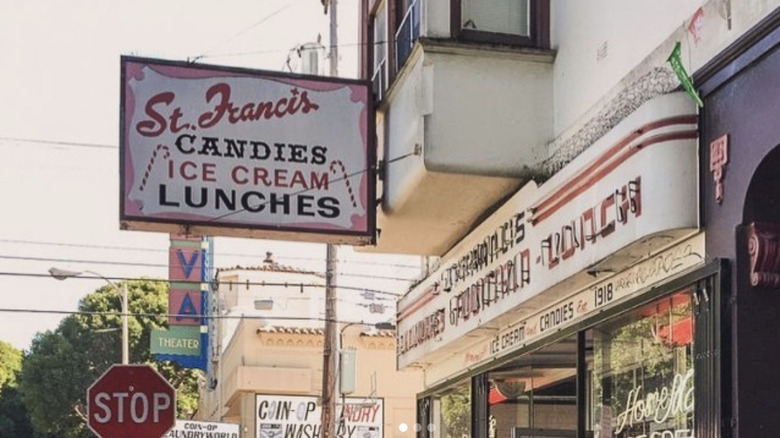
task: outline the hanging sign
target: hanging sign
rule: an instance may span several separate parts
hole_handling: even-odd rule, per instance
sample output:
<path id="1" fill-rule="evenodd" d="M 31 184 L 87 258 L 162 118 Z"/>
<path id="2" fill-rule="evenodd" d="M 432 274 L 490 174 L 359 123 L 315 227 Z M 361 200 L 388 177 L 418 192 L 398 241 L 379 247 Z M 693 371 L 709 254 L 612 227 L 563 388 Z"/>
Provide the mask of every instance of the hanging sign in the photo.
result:
<path id="1" fill-rule="evenodd" d="M 124 229 L 163 231 L 175 233 L 251 237 L 360 245 L 375 242 L 375 152 L 372 141 L 372 96 L 367 81 L 315 77 L 129 57 L 121 57 L 122 83 L 120 155 L 121 224 Z"/>

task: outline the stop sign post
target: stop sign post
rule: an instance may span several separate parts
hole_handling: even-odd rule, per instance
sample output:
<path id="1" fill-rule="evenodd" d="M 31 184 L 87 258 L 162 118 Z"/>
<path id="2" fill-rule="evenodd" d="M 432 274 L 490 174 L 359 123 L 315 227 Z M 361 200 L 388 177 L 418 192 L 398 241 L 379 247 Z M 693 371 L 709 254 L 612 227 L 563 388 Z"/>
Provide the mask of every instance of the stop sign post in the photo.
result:
<path id="1" fill-rule="evenodd" d="M 174 388 L 153 368 L 147 365 L 113 365 L 89 387 L 87 392 L 88 426 L 98 436 L 104 438 L 130 438 L 160 438 L 175 425 L 176 400 Z"/>

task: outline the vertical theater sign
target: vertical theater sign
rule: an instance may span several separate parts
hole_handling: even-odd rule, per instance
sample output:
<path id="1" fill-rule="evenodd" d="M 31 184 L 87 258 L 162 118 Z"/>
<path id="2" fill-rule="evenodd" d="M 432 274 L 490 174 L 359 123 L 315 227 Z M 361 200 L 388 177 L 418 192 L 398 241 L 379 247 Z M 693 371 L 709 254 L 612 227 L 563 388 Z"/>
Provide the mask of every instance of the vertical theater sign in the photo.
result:
<path id="1" fill-rule="evenodd" d="M 185 367 L 198 368 L 208 372 L 211 378 L 211 363 L 208 359 L 214 352 L 208 336 L 216 330 L 215 319 L 210 317 L 214 310 L 213 275 L 213 239 L 209 237 L 171 235 L 169 250 L 169 276 L 170 288 L 168 298 L 168 329 L 152 329 L 150 344 L 150 351 L 157 359 L 175 361 Z"/>
<path id="2" fill-rule="evenodd" d="M 367 82 L 303 76 L 127 57 L 122 57 L 121 144 L 121 219 L 123 228 L 200 235 L 225 235 L 360 245 L 373 243 L 375 234 L 375 153 L 370 140 L 372 101 Z"/>

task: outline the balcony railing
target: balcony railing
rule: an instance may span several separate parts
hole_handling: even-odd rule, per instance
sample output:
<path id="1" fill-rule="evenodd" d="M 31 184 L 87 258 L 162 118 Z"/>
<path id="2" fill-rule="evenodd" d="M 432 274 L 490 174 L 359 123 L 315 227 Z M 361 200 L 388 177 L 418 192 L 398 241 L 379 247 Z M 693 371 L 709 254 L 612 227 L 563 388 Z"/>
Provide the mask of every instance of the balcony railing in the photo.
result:
<path id="1" fill-rule="evenodd" d="M 421 7 L 422 0 L 414 0 L 407 10 L 395 36 L 396 48 L 396 68 L 401 69 L 408 58 L 416 41 L 420 35 Z"/>
<path id="2" fill-rule="evenodd" d="M 387 58 L 383 58 L 376 66 L 372 77 L 373 89 L 374 97 L 376 102 L 381 102 L 383 98 L 388 85 L 387 82 Z"/>

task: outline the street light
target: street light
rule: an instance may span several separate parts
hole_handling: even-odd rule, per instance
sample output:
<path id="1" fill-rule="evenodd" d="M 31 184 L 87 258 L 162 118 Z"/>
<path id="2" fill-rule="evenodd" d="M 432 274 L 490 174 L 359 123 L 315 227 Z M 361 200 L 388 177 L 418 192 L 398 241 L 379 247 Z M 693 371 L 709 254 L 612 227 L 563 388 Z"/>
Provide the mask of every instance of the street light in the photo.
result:
<path id="1" fill-rule="evenodd" d="M 122 364 L 126 365 L 129 364 L 129 346 L 128 323 L 128 296 L 127 285 L 125 282 L 121 289 L 112 281 L 97 272 L 87 270 L 83 271 L 72 271 L 51 267 L 48 272 L 51 276 L 58 280 L 65 280 L 73 277 L 77 277 L 83 274 L 92 274 L 104 280 L 121 296 L 122 334 Z"/>
<path id="2" fill-rule="evenodd" d="M 343 408 L 346 404 L 345 395 L 354 391 L 354 374 L 355 366 L 353 353 L 348 360 L 346 357 L 346 349 L 343 348 L 344 344 L 344 332 L 348 327 L 356 325 L 361 325 L 366 328 L 373 328 L 379 330 L 393 330 L 397 327 L 391 322 L 368 323 L 362 322 L 349 322 L 343 325 L 339 331 L 338 344 L 339 358 L 338 365 L 338 369 L 336 373 L 337 382 L 333 385 L 338 388 L 341 396 L 342 411 L 338 421 L 338 431 L 344 424 L 344 413 Z M 347 376 L 341 374 L 346 372 L 345 361 L 352 361 L 351 386 L 344 388 L 347 386 L 344 382 Z"/>
<path id="3" fill-rule="evenodd" d="M 364 327 L 377 329 L 378 330 L 393 330 L 396 328 L 395 324 L 390 322 L 368 323 L 361 321 L 359 322 L 349 322 L 342 326 L 339 333 L 339 347 L 343 346 L 343 341 L 344 331 L 349 327 L 355 325 L 363 325 Z"/>
<path id="4" fill-rule="evenodd" d="M 373 328 L 379 330 L 393 330 L 396 328 L 394 324 L 389 322 L 368 323 L 362 322 L 350 322 L 343 325 L 339 332 L 339 343 L 338 345 L 339 357 L 337 377 L 338 382 L 337 386 L 342 397 L 342 404 L 344 403 L 345 389 L 345 384 L 343 380 L 345 376 L 341 374 L 345 372 L 345 358 L 346 352 L 344 348 L 344 333 L 347 328 L 351 326 L 358 325 L 368 328 Z"/>

